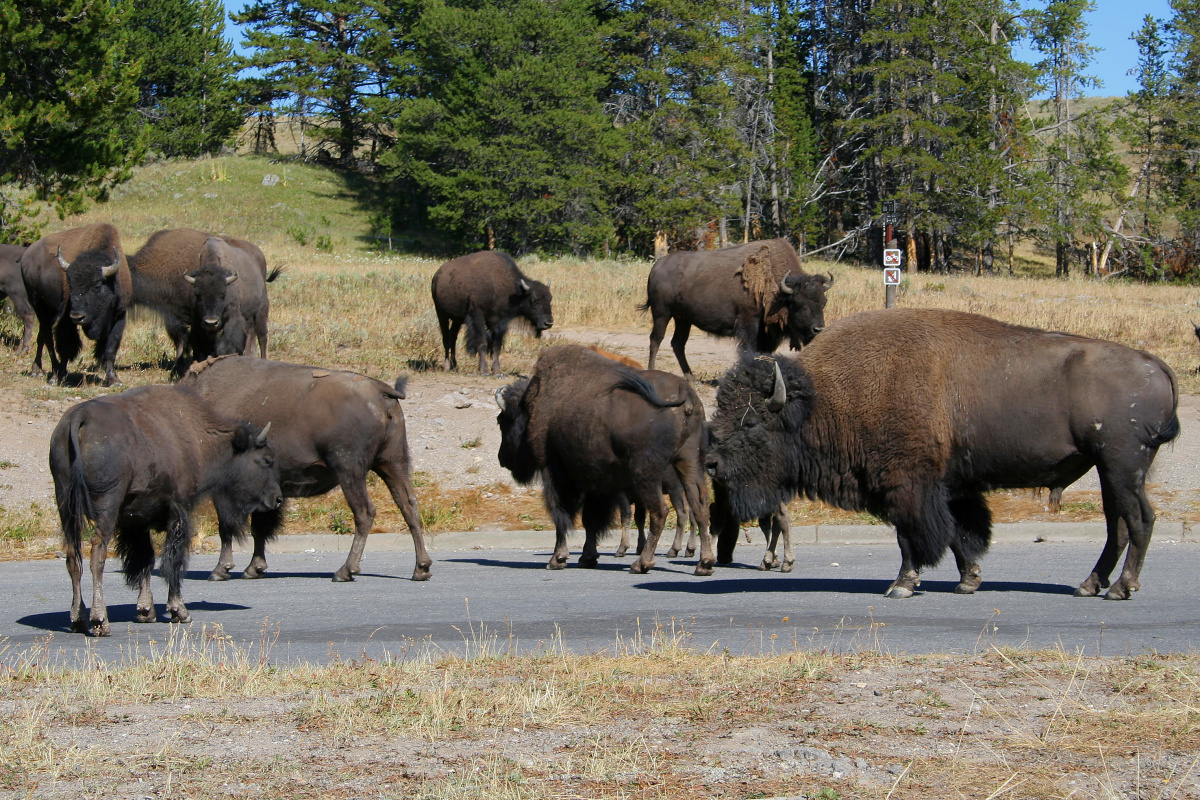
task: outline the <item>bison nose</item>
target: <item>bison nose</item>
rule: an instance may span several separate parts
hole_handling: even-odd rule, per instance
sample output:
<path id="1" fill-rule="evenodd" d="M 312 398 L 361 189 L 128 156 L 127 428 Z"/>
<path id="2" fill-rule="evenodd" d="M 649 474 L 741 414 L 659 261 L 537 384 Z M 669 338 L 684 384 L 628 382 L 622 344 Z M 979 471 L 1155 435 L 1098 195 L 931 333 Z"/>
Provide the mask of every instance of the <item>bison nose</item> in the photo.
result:
<path id="1" fill-rule="evenodd" d="M 79 323 L 83 323 L 85 320 L 85 315 L 77 311 L 72 311 L 70 314 L 70 318 L 72 322 Z"/>
<path id="2" fill-rule="evenodd" d="M 717 476 L 721 466 L 721 460 L 716 454 L 709 454 L 706 456 L 705 465 L 706 471 L 710 477 L 715 477 Z"/>
<path id="3" fill-rule="evenodd" d="M 215 317 L 206 317 L 203 319 L 203 323 L 206 328 L 215 329 L 219 324 L 220 320 Z"/>

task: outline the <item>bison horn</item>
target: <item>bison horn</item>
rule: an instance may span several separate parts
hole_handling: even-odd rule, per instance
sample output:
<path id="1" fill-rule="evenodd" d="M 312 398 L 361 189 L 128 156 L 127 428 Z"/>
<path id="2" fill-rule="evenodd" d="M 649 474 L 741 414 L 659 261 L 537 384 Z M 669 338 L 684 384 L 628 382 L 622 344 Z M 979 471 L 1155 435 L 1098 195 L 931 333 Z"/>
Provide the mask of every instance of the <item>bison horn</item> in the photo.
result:
<path id="1" fill-rule="evenodd" d="M 519 286 L 521 291 L 527 293 L 530 289 L 529 285 L 523 278 L 519 282 Z"/>
<path id="2" fill-rule="evenodd" d="M 834 281 L 834 277 L 831 272 L 827 272 L 827 276 L 823 276 L 822 278 L 826 291 L 833 285 Z"/>
<path id="3" fill-rule="evenodd" d="M 68 270 L 69 264 L 63 258 L 61 254 L 61 246 L 59 246 L 57 250 L 57 257 L 60 267 L 64 272 Z"/>
<path id="4" fill-rule="evenodd" d="M 102 268 L 101 270 L 103 278 L 110 278 L 116 275 L 120 266 L 120 257 L 118 252 L 114 246 L 113 251 L 113 259 L 112 263 Z"/>
<path id="5" fill-rule="evenodd" d="M 503 396 L 504 389 L 502 387 L 495 390 L 494 394 L 494 398 L 497 405 L 501 411 L 505 411 L 505 404 Z"/>
<path id="6" fill-rule="evenodd" d="M 786 405 L 787 399 L 786 384 L 779 367 L 778 361 L 773 361 L 774 367 L 774 385 L 771 397 L 768 400 L 768 409 L 773 412 L 779 412 Z"/>
<path id="7" fill-rule="evenodd" d="M 184 273 L 183 279 L 190 284 L 193 285 L 196 283 L 196 279 L 193 275 Z"/>
<path id="8" fill-rule="evenodd" d="M 238 274 L 235 272 L 225 278 L 225 282 L 227 285 L 232 283 L 238 279 Z"/>
<path id="9" fill-rule="evenodd" d="M 268 422 L 266 426 L 262 430 L 256 440 L 256 445 L 260 447 L 265 445 L 270 428 L 271 428 L 272 422 Z"/>
<path id="10" fill-rule="evenodd" d="M 790 275 L 790 269 L 780 281 L 779 287 L 781 292 L 788 295 L 794 294 L 794 290 L 787 285 L 787 279 Z"/>

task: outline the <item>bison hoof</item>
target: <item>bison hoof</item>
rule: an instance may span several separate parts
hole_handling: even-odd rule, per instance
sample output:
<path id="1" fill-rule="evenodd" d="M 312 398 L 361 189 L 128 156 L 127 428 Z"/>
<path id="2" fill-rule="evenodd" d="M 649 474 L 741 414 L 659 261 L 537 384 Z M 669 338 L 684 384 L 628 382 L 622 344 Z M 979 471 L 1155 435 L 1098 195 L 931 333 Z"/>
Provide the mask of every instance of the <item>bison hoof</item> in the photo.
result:
<path id="1" fill-rule="evenodd" d="M 978 588 L 979 584 L 975 583 L 962 582 L 955 586 L 954 592 L 957 594 L 964 595 L 974 594 Z"/>
<path id="2" fill-rule="evenodd" d="M 83 618 L 71 619 L 70 628 L 71 632 L 84 634 L 88 632 L 91 623 L 86 621 Z"/>
<path id="3" fill-rule="evenodd" d="M 171 609 L 171 623 L 186 624 L 191 622 L 190 613 L 185 609 Z"/>
<path id="4" fill-rule="evenodd" d="M 261 578 L 264 574 L 267 568 L 251 565 L 246 568 L 242 575 L 246 579 L 256 579 Z"/>
<path id="5" fill-rule="evenodd" d="M 106 637 L 110 635 L 110 626 L 108 620 L 104 619 L 105 620 L 91 620 L 91 635 L 95 637 Z"/>
<path id="6" fill-rule="evenodd" d="M 560 570 L 564 569 L 567 563 L 567 559 L 564 557 L 561 558 L 557 557 L 553 557 L 547 564 L 547 569 L 552 570 Z"/>
<path id="7" fill-rule="evenodd" d="M 780 568 L 781 573 L 791 573 L 794 568 L 794 562 L 785 562 Z"/>
<path id="8" fill-rule="evenodd" d="M 694 573 L 697 576 L 711 576 L 714 572 L 714 565 L 711 563 L 697 563 Z"/>
<path id="9" fill-rule="evenodd" d="M 431 572 L 429 566 L 417 566 L 414 570 L 411 580 L 414 581 L 428 581 L 431 576 Z"/>
<path id="10" fill-rule="evenodd" d="M 355 580 L 354 575 L 347 570 L 343 569 L 340 569 L 335 572 L 332 578 L 332 582 L 352 582 Z"/>
<path id="11" fill-rule="evenodd" d="M 624 557 L 627 553 L 628 549 L 626 546 L 619 546 L 614 553 L 614 557 L 620 558 Z"/>
<path id="12" fill-rule="evenodd" d="M 690 558 L 695 556 L 696 550 L 693 546 L 685 549 L 685 557 Z"/>
<path id="13" fill-rule="evenodd" d="M 141 623 L 148 623 L 155 622 L 157 618 L 153 608 L 139 608 L 136 609 L 136 622 Z"/>
<path id="14" fill-rule="evenodd" d="M 1104 596 L 1105 600 L 1127 600 L 1131 598 L 1132 592 L 1124 585 L 1119 580 L 1110 587 Z"/>
<path id="15" fill-rule="evenodd" d="M 678 556 L 680 552 L 678 548 L 672 547 L 667 550 L 666 557 L 669 558 L 674 558 Z"/>
<path id="16" fill-rule="evenodd" d="M 1096 596 L 1099 592 L 1099 583 L 1094 577 L 1090 577 L 1081 584 L 1074 592 L 1074 596 L 1079 597 L 1091 597 Z"/>
<path id="17" fill-rule="evenodd" d="M 914 593 L 912 589 L 905 586 L 893 585 L 885 595 L 887 598 L 896 599 L 904 599 L 912 597 Z"/>
<path id="18" fill-rule="evenodd" d="M 227 581 L 229 578 L 229 573 L 227 568 L 222 567 L 213 570 L 210 574 L 208 578 L 209 581 Z"/>
<path id="19" fill-rule="evenodd" d="M 633 563 L 630 568 L 630 572 L 633 574 L 647 574 L 652 568 L 654 564 L 647 564 L 639 560 Z"/>
<path id="20" fill-rule="evenodd" d="M 593 569 L 597 568 L 598 564 L 598 557 L 587 557 L 581 556 L 578 561 L 578 565 L 582 568 Z"/>

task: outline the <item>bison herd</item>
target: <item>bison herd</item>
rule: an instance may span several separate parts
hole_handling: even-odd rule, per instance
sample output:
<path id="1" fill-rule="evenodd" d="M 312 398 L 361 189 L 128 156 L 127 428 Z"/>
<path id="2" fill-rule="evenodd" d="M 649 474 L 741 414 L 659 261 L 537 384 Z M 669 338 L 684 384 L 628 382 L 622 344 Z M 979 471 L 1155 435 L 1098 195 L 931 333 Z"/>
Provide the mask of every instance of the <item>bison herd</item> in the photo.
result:
<path id="1" fill-rule="evenodd" d="M 785 504 L 797 495 L 872 514 L 894 526 L 902 560 L 888 597 L 912 597 L 924 570 L 953 552 L 960 575 L 959 594 L 977 590 L 992 528 L 985 493 L 996 488 L 1046 487 L 1056 494 L 1094 467 L 1098 472 L 1107 527 L 1107 544 L 1075 594 L 1125 600 L 1137 589 L 1155 518 L 1143 485 L 1157 449 L 1179 435 L 1176 376 L 1160 358 L 1112 342 L 1027 328 L 957 311 L 898 309 L 858 313 L 825 327 L 824 311 L 832 277 L 806 274 L 789 242 L 779 239 L 706 252 L 669 254 L 650 269 L 644 308 L 652 315 L 648 366 L 592 348 L 564 345 L 544 349 L 531 375 L 497 390 L 500 464 L 521 484 L 540 480 L 557 539 L 548 567 L 561 570 L 568 560 L 567 536 L 578 516 L 587 534 L 579 565 L 596 566 L 598 541 L 616 520 L 636 515 L 640 532 L 634 574 L 651 570 L 670 495 L 681 525 L 669 554 L 677 554 L 690 527 L 697 576 L 730 561 L 742 522 L 757 520 L 769 540 L 762 568 L 793 566 Z M 158 313 L 175 348 L 174 385 L 145 387 L 82 402 L 65 413 L 51 437 L 50 460 L 72 586 L 71 629 L 105 636 L 109 630 L 100 577 L 110 543 L 122 558 L 126 583 L 138 590 L 138 620 L 155 619 L 149 581 L 155 555 L 150 531 L 166 531 L 160 557 L 172 621 L 188 621 L 180 590 L 197 501 L 212 498 L 223 548 L 210 579 L 225 580 L 232 566 L 231 544 L 249 529 L 255 552 L 243 575 L 258 578 L 266 568 L 265 546 L 282 526 L 284 498 L 315 496 L 341 486 L 356 523 L 350 553 L 333 580 L 354 580 L 376 512 L 365 483 L 369 471 L 381 477 L 410 528 L 416 555 L 413 580 L 430 577 L 400 402 L 405 396 L 403 378 L 391 385 L 356 373 L 266 360 L 269 308 L 267 285 L 279 275 L 251 242 L 187 229 L 159 231 L 137 252 L 126 256 L 116 227 L 98 224 L 46 236 L 27 248 L 0 246 L 0 288 L 26 323 L 21 348 L 29 348 L 34 316 L 38 323 L 34 369 L 48 352 L 51 382 L 61 382 L 87 336 L 108 385 L 116 384 L 115 358 L 130 310 L 141 305 Z M 525 275 L 503 252 L 483 251 L 449 261 L 436 271 L 431 286 L 447 370 L 454 369 L 460 329 L 481 373 L 496 370 L 509 323 L 523 317 L 539 336 L 553 325 L 550 287 Z M 721 379 L 711 419 L 693 387 L 684 348 L 692 327 L 738 340 L 739 356 Z M 92 527 L 93 600 L 89 617 L 81 592 L 83 532 Z M 673 347 L 684 377 L 653 369 L 660 344 L 674 318 Z M 774 354 L 785 338 L 798 355 Z M 1115 582 L 1109 579 L 1126 549 L 1125 562 Z M 782 535 L 785 560 L 774 554 Z"/>

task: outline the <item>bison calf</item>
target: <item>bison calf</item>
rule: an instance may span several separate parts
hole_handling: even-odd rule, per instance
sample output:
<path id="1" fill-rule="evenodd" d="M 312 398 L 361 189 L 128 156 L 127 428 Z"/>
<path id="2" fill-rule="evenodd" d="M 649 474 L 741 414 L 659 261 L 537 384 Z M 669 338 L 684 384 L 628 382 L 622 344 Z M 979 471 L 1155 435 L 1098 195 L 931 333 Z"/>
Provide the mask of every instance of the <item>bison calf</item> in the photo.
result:
<path id="1" fill-rule="evenodd" d="M 491 371 L 500 373 L 499 354 L 512 319 L 520 317 L 528 320 L 537 337 L 552 327 L 551 294 L 547 285 L 524 276 L 510 256 L 499 251 L 481 251 L 443 263 L 432 278 L 432 294 L 444 348 L 444 370 L 457 369 L 456 344 L 461 327 L 466 323 L 466 345 L 468 354 L 478 354 L 480 373 L 486 373 L 487 358 L 491 358 Z"/>
<path id="2" fill-rule="evenodd" d="M 646 510 L 650 519 L 650 536 L 630 571 L 641 574 L 652 568 L 666 513 L 663 499 L 664 473 L 673 468 L 699 524 L 702 550 L 696 574 L 710 574 L 713 562 L 712 542 L 708 534 L 707 491 L 703 474 L 704 444 L 704 409 L 691 386 L 677 378 L 677 393 L 664 399 L 645 375 L 576 345 L 549 348 L 538 358 L 533 377 L 497 390 L 498 422 L 502 436 L 498 459 L 520 484 L 542 476 L 545 504 L 556 526 L 556 546 L 548 568 L 561 569 L 568 559 L 567 536 L 580 510 L 587 537 L 580 565 L 591 567 L 597 564 L 596 540 L 607 530 L 624 497 Z"/>
<path id="3" fill-rule="evenodd" d="M 844 509 L 867 511 L 894 525 L 902 557 L 899 575 L 887 590 L 890 597 L 910 597 L 920 582 L 920 569 L 937 564 L 948 548 L 954 553 L 960 574 L 958 593 L 973 593 L 981 583 L 978 560 L 990 544 L 991 520 L 984 493 L 996 488 L 1067 487 L 1094 466 L 1100 478 L 1108 538 L 1097 564 L 1075 593 L 1088 597 L 1108 586 L 1108 599 L 1126 599 L 1136 589 L 1156 518 L 1145 493 L 1145 478 L 1159 447 L 1178 436 L 1176 377 L 1158 357 L 1111 342 L 1012 325 L 977 315 L 951 311 L 896 309 L 858 313 L 829 327 L 797 358 L 744 356 L 722 379 L 711 429 L 710 474 L 728 490 L 729 513 L 741 520 L 769 513 L 798 492 Z M 1127 543 L 1129 552 L 1119 578 L 1109 586 L 1109 577 Z M 725 561 L 733 544 L 723 535 L 719 555 Z"/>
<path id="4" fill-rule="evenodd" d="M 189 387 L 227 413 L 259 422 L 273 421 L 272 437 L 284 497 L 315 497 L 340 486 L 355 520 L 355 533 L 347 560 L 334 574 L 333 581 L 349 581 L 360 572 L 361 558 L 376 512 L 367 489 L 367 473 L 372 470 L 384 481 L 411 531 L 416 559 L 412 580 L 428 580 L 432 561 L 427 552 L 412 482 L 404 416 L 399 403 L 404 391 L 360 374 L 230 355 L 193 366 L 179 385 Z M 251 523 L 255 552 L 243 575 L 248 578 L 259 578 L 266 569 L 265 544 L 275 537 L 282 522 L 282 510 L 268 510 L 253 514 Z M 240 519 L 219 517 L 222 551 L 211 579 L 224 581 L 233 565 L 231 541 L 243 531 Z"/>
<path id="5" fill-rule="evenodd" d="M 185 622 L 190 619 L 180 593 L 192 536 L 191 513 L 198 500 L 210 495 L 220 515 L 242 519 L 247 513 L 278 508 L 282 500 L 271 447 L 266 442 L 266 429 L 222 417 L 195 394 L 175 387 L 149 386 L 87 401 L 67 410 L 52 434 L 49 461 L 65 543 L 67 569 L 72 583 L 71 630 L 105 636 L 111 632 L 101 583 L 109 543 L 114 539 L 128 586 L 138 588 L 137 621 L 148 622 L 156 619 L 149 581 L 155 557 L 150 530 L 167 532 L 159 567 L 168 585 L 167 608 L 173 622 Z M 93 598 L 90 621 L 81 595 L 82 537 L 89 520 L 95 524 L 91 553 Z"/>

